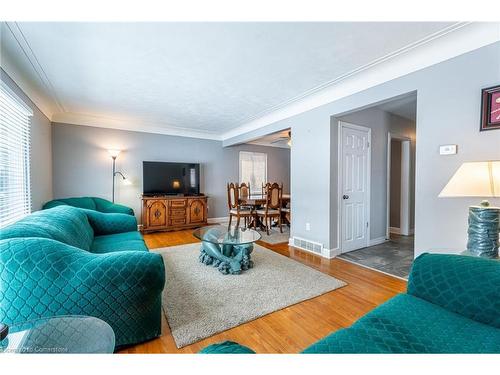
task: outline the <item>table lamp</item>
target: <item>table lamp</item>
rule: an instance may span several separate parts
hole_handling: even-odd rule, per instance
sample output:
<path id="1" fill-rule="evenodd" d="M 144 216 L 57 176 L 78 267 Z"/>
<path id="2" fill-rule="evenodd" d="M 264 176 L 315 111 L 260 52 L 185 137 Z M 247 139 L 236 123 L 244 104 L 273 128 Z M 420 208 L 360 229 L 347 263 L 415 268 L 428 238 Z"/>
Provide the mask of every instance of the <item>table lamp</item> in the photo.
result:
<path id="1" fill-rule="evenodd" d="M 496 161 L 472 162 L 464 162 L 448 182 L 439 195 L 439 197 L 476 197 L 485 198 L 500 197 L 500 160 Z M 498 257 L 499 237 L 500 208 L 490 206 L 489 200 L 483 200 L 478 206 L 469 206 L 468 229 L 468 235 L 467 250 L 473 255 L 490 258 Z"/>

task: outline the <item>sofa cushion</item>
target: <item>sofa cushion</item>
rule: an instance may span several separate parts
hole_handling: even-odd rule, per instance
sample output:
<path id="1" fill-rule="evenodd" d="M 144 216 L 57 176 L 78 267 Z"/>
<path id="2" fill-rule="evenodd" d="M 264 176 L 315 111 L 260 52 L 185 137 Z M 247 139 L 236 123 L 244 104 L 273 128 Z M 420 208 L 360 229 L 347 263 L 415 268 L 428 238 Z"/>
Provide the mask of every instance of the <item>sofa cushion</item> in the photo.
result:
<path id="1" fill-rule="evenodd" d="M 339 330 L 307 348 L 303 353 L 496 353 L 500 352 L 500 329 L 477 322 L 411 295 L 402 294 L 395 297 L 372 311 L 360 319 L 350 328 Z"/>
<path id="2" fill-rule="evenodd" d="M 70 206 L 58 206 L 50 209 L 39 211 L 27 216 L 13 224 L 1 230 L 0 239 L 36 237 L 51 239 L 88 251 L 90 248 L 94 238 L 94 233 L 90 224 L 84 211 Z"/>
<path id="3" fill-rule="evenodd" d="M 106 253 L 122 251 L 148 251 L 148 249 L 144 242 L 140 233 L 136 231 L 134 232 L 129 232 L 106 235 L 98 236 L 95 237 L 90 250 L 93 253 Z"/>
<path id="4" fill-rule="evenodd" d="M 470 256 L 460 256 L 448 254 L 431 254 L 425 253 L 415 259 L 408 282 L 408 293 L 449 310 L 479 322 L 500 328 L 500 261 Z"/>

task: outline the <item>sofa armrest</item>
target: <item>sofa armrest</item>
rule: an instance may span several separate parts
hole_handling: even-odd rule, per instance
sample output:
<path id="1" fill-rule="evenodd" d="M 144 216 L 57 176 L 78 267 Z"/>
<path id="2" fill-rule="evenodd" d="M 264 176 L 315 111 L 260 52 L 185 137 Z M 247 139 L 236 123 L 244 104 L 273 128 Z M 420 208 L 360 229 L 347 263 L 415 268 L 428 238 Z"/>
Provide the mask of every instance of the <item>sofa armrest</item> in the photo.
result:
<path id="1" fill-rule="evenodd" d="M 59 315 L 85 315 L 97 317 L 109 323 L 117 333 L 124 321 L 132 321 L 156 304 L 165 284 L 165 271 L 162 257 L 157 253 L 128 251 L 103 254 L 94 254 L 50 239 L 36 238 L 17 238 L 0 241 L 0 317 L 0 321 L 9 324 L 44 317 Z"/>
<path id="2" fill-rule="evenodd" d="M 407 293 L 479 322 L 500 328 L 500 261 L 475 257 L 445 254 L 432 254 L 424 253 L 415 259 L 409 276 Z"/>
<path id="3" fill-rule="evenodd" d="M 137 221 L 135 217 L 131 215 L 118 213 L 104 213 L 92 210 L 81 209 L 86 213 L 88 220 L 96 235 L 103 235 L 127 232 L 137 231 Z"/>

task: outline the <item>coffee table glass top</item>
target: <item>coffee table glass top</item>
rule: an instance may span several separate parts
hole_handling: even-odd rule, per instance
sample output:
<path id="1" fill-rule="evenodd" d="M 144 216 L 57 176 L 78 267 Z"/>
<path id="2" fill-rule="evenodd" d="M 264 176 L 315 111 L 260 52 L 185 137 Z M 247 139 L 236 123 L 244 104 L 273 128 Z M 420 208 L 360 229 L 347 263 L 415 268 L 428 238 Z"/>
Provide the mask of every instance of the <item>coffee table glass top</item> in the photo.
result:
<path id="1" fill-rule="evenodd" d="M 194 236 L 202 241 L 209 242 L 220 245 L 240 245 L 252 243 L 259 240 L 261 236 L 258 232 L 252 229 L 232 226 L 229 229 L 227 226 L 217 225 L 212 226 L 207 226 L 196 229 L 193 233 Z"/>
<path id="2" fill-rule="evenodd" d="M 59 316 L 34 320 L 16 325 L 9 326 L 9 332 L 6 338 L 0 342 L 0 352 L 9 353 L 54 353 L 58 354 L 73 353 L 113 353 L 115 346 L 115 336 L 111 327 L 105 322 L 99 319 L 92 317 L 74 315 L 76 316 Z"/>

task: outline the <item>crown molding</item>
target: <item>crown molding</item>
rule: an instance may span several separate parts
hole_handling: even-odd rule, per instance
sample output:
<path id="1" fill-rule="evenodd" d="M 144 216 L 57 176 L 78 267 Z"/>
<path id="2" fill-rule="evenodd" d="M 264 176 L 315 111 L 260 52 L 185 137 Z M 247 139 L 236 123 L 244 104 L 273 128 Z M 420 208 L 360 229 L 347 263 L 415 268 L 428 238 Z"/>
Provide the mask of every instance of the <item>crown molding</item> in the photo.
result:
<path id="1" fill-rule="evenodd" d="M 2 68 L 44 114 L 47 118 L 51 119 L 53 113 L 58 112 L 64 112 L 65 110 L 59 99 L 51 82 L 40 63 L 33 50 L 17 22 L 4 22 L 3 31 L 8 32 L 13 39 L 19 51 L 18 55 L 25 59 L 28 63 L 41 85 L 40 86 L 26 78 L 30 76 L 20 70 L 20 64 L 16 64 L 12 57 L 3 51 L 2 62 Z"/>
<path id="2" fill-rule="evenodd" d="M 356 93 L 436 64 L 487 45 L 500 41 L 500 23 L 492 22 L 490 23 L 458 23 L 398 50 L 320 86 L 312 89 L 275 107 L 269 109 L 259 117 L 251 120 L 221 135 L 223 141 L 246 134 L 271 124 L 332 102 Z"/>
<path id="3" fill-rule="evenodd" d="M 202 139 L 222 141 L 219 134 L 208 132 L 198 131 L 190 129 L 155 123 L 145 122 L 140 120 L 128 119 L 118 119 L 109 117 L 78 113 L 65 112 L 63 113 L 55 113 L 52 117 L 52 123 L 58 123 L 69 124 L 120 130 L 158 134 Z"/>

